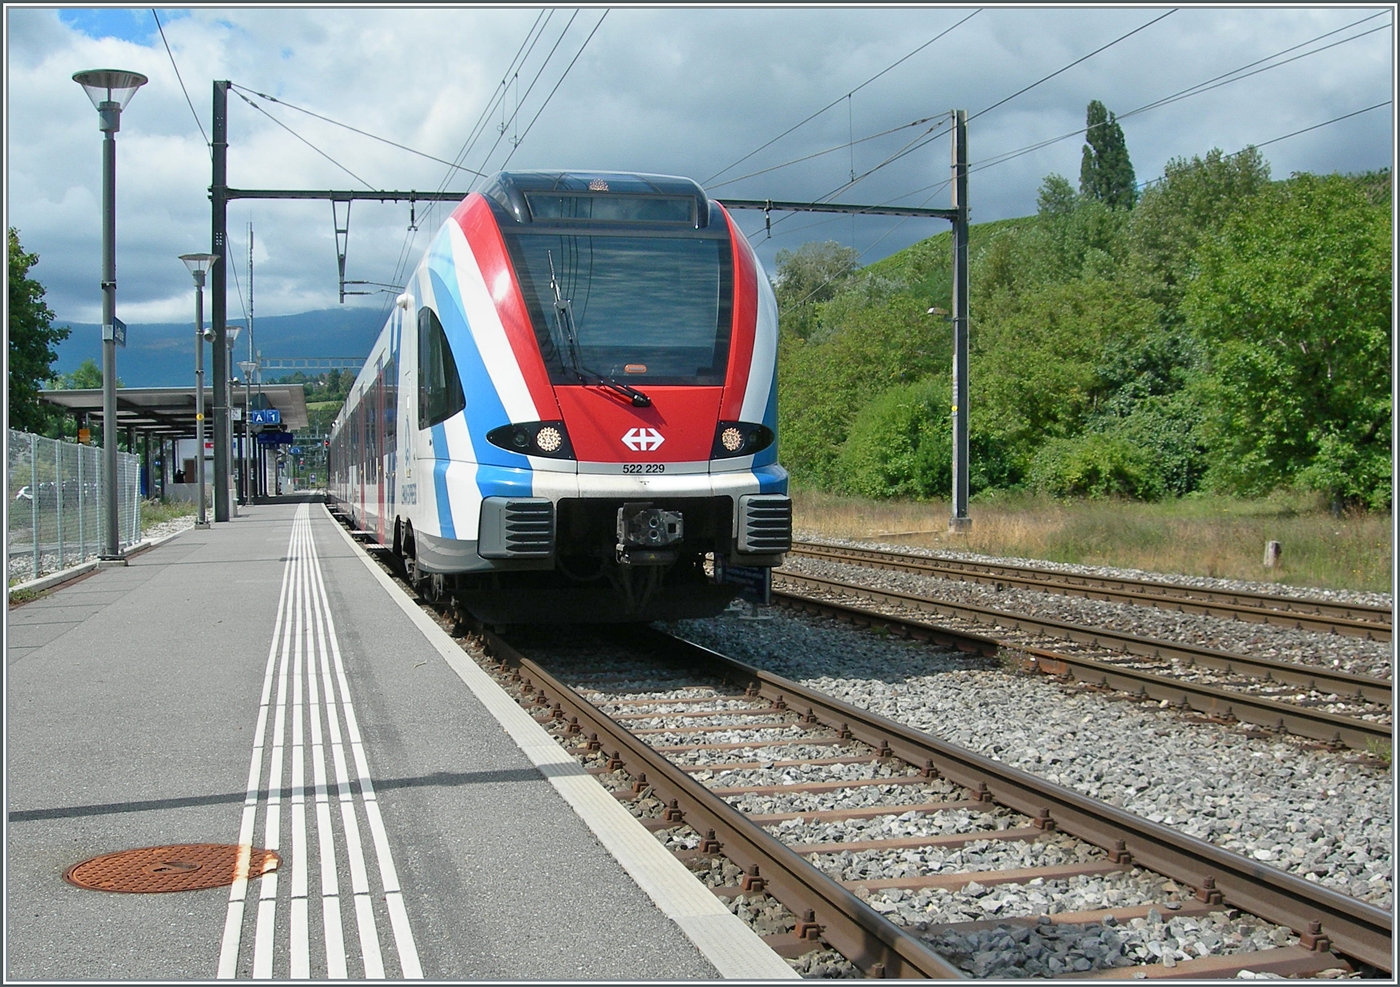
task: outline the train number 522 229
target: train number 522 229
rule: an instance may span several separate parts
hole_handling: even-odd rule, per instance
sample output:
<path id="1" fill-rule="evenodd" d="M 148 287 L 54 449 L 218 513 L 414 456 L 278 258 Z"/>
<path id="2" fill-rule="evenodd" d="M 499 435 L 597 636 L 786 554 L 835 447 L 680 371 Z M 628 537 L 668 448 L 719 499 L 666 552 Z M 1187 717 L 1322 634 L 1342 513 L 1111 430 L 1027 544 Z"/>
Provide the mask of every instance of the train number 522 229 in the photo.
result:
<path id="1" fill-rule="evenodd" d="M 626 463 L 622 465 L 622 472 L 625 474 L 660 474 L 665 472 L 665 464 L 653 463 L 644 464 Z"/>

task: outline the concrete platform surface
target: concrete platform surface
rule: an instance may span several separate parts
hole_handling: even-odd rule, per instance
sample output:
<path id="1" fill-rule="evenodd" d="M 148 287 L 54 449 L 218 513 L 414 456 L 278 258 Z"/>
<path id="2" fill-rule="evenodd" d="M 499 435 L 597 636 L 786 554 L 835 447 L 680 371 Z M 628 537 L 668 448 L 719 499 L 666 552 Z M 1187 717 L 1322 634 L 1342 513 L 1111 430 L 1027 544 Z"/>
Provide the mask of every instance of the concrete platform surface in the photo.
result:
<path id="1" fill-rule="evenodd" d="M 184 980 L 223 977 L 638 981 L 780 977 L 792 974 L 704 892 L 680 883 L 652 837 L 641 840 L 597 787 L 516 707 L 376 570 L 319 504 L 249 506 L 234 520 L 184 534 L 116 568 L 100 570 L 8 613 L 6 663 L 6 980 Z M 195 843 L 245 844 L 277 850 L 277 870 L 228 887 L 159 894 L 123 894 L 77 888 L 62 879 L 67 867 L 97 855 L 143 847 Z"/>

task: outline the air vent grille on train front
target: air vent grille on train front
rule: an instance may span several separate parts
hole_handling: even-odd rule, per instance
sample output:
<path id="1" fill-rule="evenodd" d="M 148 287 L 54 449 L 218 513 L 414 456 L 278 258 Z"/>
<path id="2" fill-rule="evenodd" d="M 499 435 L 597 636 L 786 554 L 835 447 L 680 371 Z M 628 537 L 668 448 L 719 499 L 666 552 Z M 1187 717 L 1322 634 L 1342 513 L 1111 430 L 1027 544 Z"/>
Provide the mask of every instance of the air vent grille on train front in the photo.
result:
<path id="1" fill-rule="evenodd" d="M 555 528 L 553 503 L 546 498 L 519 498 L 487 497 L 482 502 L 478 552 L 483 558 L 547 558 L 554 554 Z"/>
<path id="2" fill-rule="evenodd" d="M 792 532 L 792 508 L 790 498 L 780 495 L 746 495 L 739 498 L 739 524 L 738 551 L 748 554 L 768 554 L 783 553 L 791 550 Z"/>

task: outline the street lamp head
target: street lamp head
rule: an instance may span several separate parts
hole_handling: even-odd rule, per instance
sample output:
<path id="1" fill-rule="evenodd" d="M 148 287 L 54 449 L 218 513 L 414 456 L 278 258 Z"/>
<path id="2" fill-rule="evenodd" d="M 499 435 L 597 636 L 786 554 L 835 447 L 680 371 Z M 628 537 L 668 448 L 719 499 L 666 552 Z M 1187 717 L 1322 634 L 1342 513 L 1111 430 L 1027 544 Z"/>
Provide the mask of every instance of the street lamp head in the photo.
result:
<path id="1" fill-rule="evenodd" d="M 179 259 L 183 261 L 192 274 L 197 287 L 203 287 L 205 280 L 205 273 L 219 259 L 219 255 L 203 253 L 204 254 L 190 254 L 180 255 Z"/>
<path id="2" fill-rule="evenodd" d="M 138 72 L 110 69 L 96 69 L 77 72 L 71 77 L 84 88 L 95 107 L 100 109 L 103 102 L 116 102 L 118 109 L 124 109 L 136 90 L 148 82 L 147 76 Z"/>
<path id="3" fill-rule="evenodd" d="M 226 325 L 225 331 L 226 333 L 226 344 L 231 350 L 234 345 L 242 327 L 238 325 Z"/>
<path id="4" fill-rule="evenodd" d="M 143 73 L 111 69 L 95 69 L 76 72 L 72 78 L 81 85 L 101 116 L 100 130 L 114 132 L 119 129 L 120 113 L 137 90 L 149 80 Z"/>

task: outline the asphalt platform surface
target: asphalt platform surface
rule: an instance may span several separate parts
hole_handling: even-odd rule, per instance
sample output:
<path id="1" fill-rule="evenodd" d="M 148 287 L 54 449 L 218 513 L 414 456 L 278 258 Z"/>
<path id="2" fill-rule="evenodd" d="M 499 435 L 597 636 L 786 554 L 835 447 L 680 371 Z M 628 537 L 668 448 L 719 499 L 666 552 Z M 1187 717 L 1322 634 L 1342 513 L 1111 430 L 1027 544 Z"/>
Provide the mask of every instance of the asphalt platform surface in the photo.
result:
<path id="1" fill-rule="evenodd" d="M 333 977 L 404 976 L 416 961 L 427 979 L 656 981 L 715 978 L 717 970 L 639 888 L 387 594 L 320 505 L 253 505 L 232 521 L 185 533 L 118 568 L 103 569 L 8 612 L 6 659 L 6 980 L 204 980 L 224 969 L 239 977 Z M 157 894 L 127 894 L 81 889 L 64 881 L 65 869 L 90 857 L 136 848 L 180 844 L 237 844 L 250 823 L 255 847 L 274 840 L 283 859 L 274 877 L 249 880 L 242 911 L 232 909 L 230 887 Z M 314 543 L 320 581 L 307 584 L 329 603 L 348 693 L 336 693 L 353 714 L 315 713 L 315 679 L 325 701 L 338 674 L 328 658 L 282 680 L 271 671 L 284 588 L 297 513 Z M 283 805 L 267 809 L 279 792 L 269 768 L 248 800 L 250 769 L 262 756 L 280 768 Z M 277 715 L 278 693 L 306 687 L 305 720 L 317 719 L 314 737 L 300 711 Z M 355 780 L 356 753 L 364 757 L 373 786 L 336 787 L 336 757 Z M 297 757 L 325 766 L 319 788 L 312 767 L 289 768 Z M 299 890 L 292 866 L 299 852 L 304 861 Z M 395 890 L 408 928 L 395 921 Z"/>

